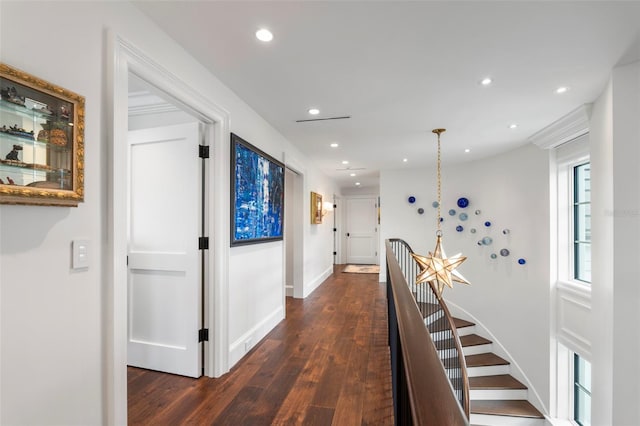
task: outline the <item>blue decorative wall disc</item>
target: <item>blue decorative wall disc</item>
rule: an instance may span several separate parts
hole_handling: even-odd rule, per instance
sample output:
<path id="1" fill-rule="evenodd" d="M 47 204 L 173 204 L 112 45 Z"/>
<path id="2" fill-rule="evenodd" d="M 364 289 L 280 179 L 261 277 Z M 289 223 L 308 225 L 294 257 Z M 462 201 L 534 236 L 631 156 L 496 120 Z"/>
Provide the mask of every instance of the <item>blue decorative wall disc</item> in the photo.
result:
<path id="1" fill-rule="evenodd" d="M 439 204 L 437 201 L 433 201 L 432 203 L 432 207 L 435 208 L 436 208 L 440 205 Z"/>
<path id="2" fill-rule="evenodd" d="M 457 212 L 453 209 L 450 209 L 448 212 L 450 216 L 454 216 L 456 213 Z"/>
<path id="3" fill-rule="evenodd" d="M 518 258 L 518 264 L 522 265 L 526 264 L 526 260 L 524 258 L 520 258 L 519 260 Z"/>
<path id="4" fill-rule="evenodd" d="M 489 221 L 487 221 L 484 223 L 485 227 L 489 227 L 491 226 L 491 222 Z"/>
<path id="5" fill-rule="evenodd" d="M 462 197 L 458 199 L 457 202 L 458 207 L 462 208 L 466 208 L 469 204 L 469 200 L 467 198 L 463 197 Z"/>
<path id="6" fill-rule="evenodd" d="M 468 219 L 468 215 L 467 214 L 463 212 L 464 213 L 460 213 L 459 218 L 460 220 L 465 221 Z"/>
<path id="7" fill-rule="evenodd" d="M 410 196 L 409 198 L 408 196 L 408 202 L 412 204 L 415 203 L 416 199 L 414 196 Z"/>
<path id="8" fill-rule="evenodd" d="M 457 225 L 459 226 L 456 226 L 456 231 L 458 232 L 462 232 L 464 228 L 460 225 Z"/>

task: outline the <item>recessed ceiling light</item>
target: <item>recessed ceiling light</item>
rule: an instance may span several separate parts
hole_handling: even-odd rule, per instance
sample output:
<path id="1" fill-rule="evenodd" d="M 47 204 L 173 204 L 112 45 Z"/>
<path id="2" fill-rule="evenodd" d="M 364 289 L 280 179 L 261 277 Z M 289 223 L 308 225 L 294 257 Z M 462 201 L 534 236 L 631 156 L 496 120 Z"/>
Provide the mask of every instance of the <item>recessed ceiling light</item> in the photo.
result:
<path id="1" fill-rule="evenodd" d="M 268 42 L 272 41 L 273 37 L 273 34 L 267 29 L 262 28 L 255 33 L 257 39 L 264 42 Z"/>
<path id="2" fill-rule="evenodd" d="M 356 175 L 356 173 L 350 173 L 351 178 L 352 177 L 355 177 Z"/>
<path id="3" fill-rule="evenodd" d="M 488 77 L 487 77 L 480 81 L 480 83 L 484 86 L 487 86 L 491 84 L 492 83 L 492 79 Z"/>
<path id="4" fill-rule="evenodd" d="M 318 115 L 320 111 L 318 111 L 320 110 L 316 108 L 312 108 L 308 110 L 308 113 L 311 115 Z"/>
<path id="5" fill-rule="evenodd" d="M 356 182 L 355 184 L 356 186 L 360 186 L 361 185 L 360 182 Z"/>
<path id="6" fill-rule="evenodd" d="M 403 160 L 402 161 L 406 163 L 407 161 L 408 163 L 408 159 L 407 158 L 403 158 Z"/>
<path id="7" fill-rule="evenodd" d="M 341 162 L 343 163 L 341 164 L 345 165 L 349 164 L 349 161 L 345 160 Z"/>
<path id="8" fill-rule="evenodd" d="M 569 89 L 568 87 L 562 86 L 563 87 L 559 87 L 556 89 L 556 93 L 559 94 L 566 93 Z"/>
<path id="9" fill-rule="evenodd" d="M 465 153 L 469 153 L 470 152 L 470 148 L 469 150 L 468 148 L 464 150 Z"/>
<path id="10" fill-rule="evenodd" d="M 518 127 L 519 126 L 515 123 L 511 124 L 509 126 L 510 129 L 514 129 Z"/>
<path id="11" fill-rule="evenodd" d="M 332 143 L 331 142 L 330 147 L 335 148 L 336 148 L 340 145 L 337 143 Z"/>

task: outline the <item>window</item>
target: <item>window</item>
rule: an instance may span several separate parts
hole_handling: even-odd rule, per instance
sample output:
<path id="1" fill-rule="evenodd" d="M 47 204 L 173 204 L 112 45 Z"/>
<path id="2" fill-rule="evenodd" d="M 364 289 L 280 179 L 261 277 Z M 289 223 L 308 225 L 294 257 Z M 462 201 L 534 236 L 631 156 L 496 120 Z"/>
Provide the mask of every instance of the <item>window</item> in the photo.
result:
<path id="1" fill-rule="evenodd" d="M 590 192 L 591 188 L 590 181 L 590 163 L 585 163 L 573 167 L 573 261 L 574 279 L 587 283 L 591 283 L 591 229 Z"/>
<path id="2" fill-rule="evenodd" d="M 574 353 L 574 419 L 580 426 L 591 426 L 591 367 L 590 363 Z"/>

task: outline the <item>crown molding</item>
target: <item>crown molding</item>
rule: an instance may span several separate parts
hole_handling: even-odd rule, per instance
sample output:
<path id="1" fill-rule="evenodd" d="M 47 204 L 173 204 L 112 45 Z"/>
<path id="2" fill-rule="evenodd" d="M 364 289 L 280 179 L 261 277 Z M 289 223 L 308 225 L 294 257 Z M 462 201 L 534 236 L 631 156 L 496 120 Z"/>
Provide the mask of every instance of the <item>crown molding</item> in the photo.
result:
<path id="1" fill-rule="evenodd" d="M 583 104 L 563 117 L 537 132 L 528 138 L 528 142 L 532 143 L 543 149 L 552 149 L 583 135 L 589 132 L 589 124 L 592 108 L 592 104 Z"/>
<path id="2" fill-rule="evenodd" d="M 181 111 L 180 109 L 157 96 L 144 91 L 139 92 L 132 92 L 128 94 L 129 102 L 129 115 L 134 116 Z"/>

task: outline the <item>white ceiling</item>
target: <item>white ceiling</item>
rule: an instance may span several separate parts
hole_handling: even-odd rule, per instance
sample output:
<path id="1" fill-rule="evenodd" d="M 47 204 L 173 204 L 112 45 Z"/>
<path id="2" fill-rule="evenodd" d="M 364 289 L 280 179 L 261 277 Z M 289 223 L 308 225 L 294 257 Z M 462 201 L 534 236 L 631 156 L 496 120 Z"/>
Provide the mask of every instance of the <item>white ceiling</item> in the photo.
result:
<path id="1" fill-rule="evenodd" d="M 443 162 L 474 160 L 525 144 L 529 136 L 582 104 L 592 102 L 604 88 L 612 68 L 622 60 L 637 60 L 640 56 L 637 40 L 640 26 L 640 2 L 588 1 L 573 2 L 397 1 L 203 1 L 140 1 L 135 4 L 165 31 L 309 157 L 328 175 L 336 178 L 342 187 L 352 187 L 357 180 L 365 187 L 377 185 L 379 170 L 432 165 L 436 152 L 434 128 L 443 126 L 449 130 L 443 135 Z M 311 118 L 306 111 L 313 106 L 321 110 L 318 118 L 349 115 L 351 119 L 302 123 L 295 120 Z M 263 26 L 274 32 L 274 40 L 268 44 L 256 40 L 254 33 Z M 350 168 L 365 168 L 353 179 L 340 161 L 348 159 Z M 487 88 L 478 82 L 489 75 L 495 82 Z M 561 85 L 571 89 L 561 96 L 554 92 Z M 340 143 L 339 148 L 329 148 L 331 141 Z M 518 123 L 517 129 L 508 129 L 511 123 Z"/>

